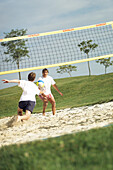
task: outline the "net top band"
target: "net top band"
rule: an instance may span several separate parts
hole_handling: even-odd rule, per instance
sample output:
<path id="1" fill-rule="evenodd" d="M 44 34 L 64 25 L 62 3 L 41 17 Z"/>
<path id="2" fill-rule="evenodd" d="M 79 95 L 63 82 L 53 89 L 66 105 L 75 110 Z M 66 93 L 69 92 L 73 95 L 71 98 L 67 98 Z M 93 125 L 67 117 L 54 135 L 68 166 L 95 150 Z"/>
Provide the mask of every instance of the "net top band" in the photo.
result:
<path id="1" fill-rule="evenodd" d="M 54 31 L 50 32 L 40 33 L 28 35 L 16 37 L 1 39 L 0 38 L 0 42 L 13 41 L 17 40 L 30 38 L 35 37 L 45 36 L 49 35 L 62 33 L 74 31 L 86 29 L 98 27 L 109 25 L 112 25 L 112 29 L 113 27 L 113 21 L 109 22 L 99 24 L 86 26 L 74 28 L 62 30 Z"/>

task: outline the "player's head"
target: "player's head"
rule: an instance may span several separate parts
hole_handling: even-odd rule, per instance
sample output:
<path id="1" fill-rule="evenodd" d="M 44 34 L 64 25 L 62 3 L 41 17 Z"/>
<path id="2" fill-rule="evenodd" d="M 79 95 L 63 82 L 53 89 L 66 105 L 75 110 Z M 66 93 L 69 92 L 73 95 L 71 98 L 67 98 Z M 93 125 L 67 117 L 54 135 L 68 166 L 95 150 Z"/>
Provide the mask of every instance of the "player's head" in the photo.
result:
<path id="1" fill-rule="evenodd" d="M 36 76 L 37 75 L 33 72 L 31 72 L 30 74 L 29 72 L 28 79 L 30 81 L 34 81 Z"/>
<path id="2" fill-rule="evenodd" d="M 47 76 L 49 72 L 47 68 L 45 68 L 42 70 L 42 74 L 45 78 Z"/>

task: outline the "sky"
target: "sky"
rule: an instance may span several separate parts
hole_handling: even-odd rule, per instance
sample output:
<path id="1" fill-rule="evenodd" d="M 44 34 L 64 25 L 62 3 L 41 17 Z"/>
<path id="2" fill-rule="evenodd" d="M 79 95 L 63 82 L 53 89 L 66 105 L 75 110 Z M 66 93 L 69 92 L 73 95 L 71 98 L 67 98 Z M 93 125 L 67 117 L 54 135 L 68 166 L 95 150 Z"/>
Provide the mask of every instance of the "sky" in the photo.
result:
<path id="1" fill-rule="evenodd" d="M 53 31 L 59 30 L 79 27 L 84 26 L 91 25 L 113 21 L 113 0 L 54 0 L 4 0 L 0 0 L 0 39 L 4 38 L 4 34 L 2 33 L 8 33 L 13 29 L 27 29 L 27 34 L 34 34 Z M 104 74 L 104 68 L 102 65 L 100 68 L 99 64 L 94 64 L 94 62 L 91 63 L 92 70 L 92 74 Z M 73 73 L 72 75 L 74 76 L 78 75 L 88 75 L 88 71 L 86 67 L 87 63 L 81 64 L 83 63 L 81 63 L 78 68 L 78 74 Z M 4 76 L 5 78 L 9 77 L 12 78 L 16 78 L 17 74 L 12 74 L 14 75 L 1 76 L 0 81 L 0 88 L 4 88 L 3 84 L 1 84 L 1 80 Z M 61 77 L 63 75 L 53 75 L 51 74 L 55 71 L 50 71 L 51 75 L 55 78 Z M 113 72 L 113 66 L 108 68 L 108 72 Z M 21 74 L 23 74 L 23 78 L 25 78 L 27 73 Z M 64 74 L 63 77 L 68 77 L 68 75 Z M 41 75 L 41 71 L 38 71 L 39 75 Z"/>
<path id="2" fill-rule="evenodd" d="M 4 38 L 3 32 L 7 33 L 11 31 L 11 29 L 21 29 L 23 28 L 28 30 L 26 34 L 31 34 L 40 33 L 59 30 L 78 27 L 80 26 L 84 26 L 96 24 L 101 23 L 108 22 L 113 20 L 113 0 L 60 0 L 24 0 L 0 0 L 0 38 Z"/>

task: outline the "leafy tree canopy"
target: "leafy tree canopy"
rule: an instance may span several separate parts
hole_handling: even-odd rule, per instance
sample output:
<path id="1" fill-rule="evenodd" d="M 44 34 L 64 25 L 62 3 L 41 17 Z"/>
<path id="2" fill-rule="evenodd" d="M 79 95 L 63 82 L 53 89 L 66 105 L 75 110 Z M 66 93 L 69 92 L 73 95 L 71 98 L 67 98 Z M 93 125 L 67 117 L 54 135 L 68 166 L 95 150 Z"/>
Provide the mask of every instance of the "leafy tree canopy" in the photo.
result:
<path id="1" fill-rule="evenodd" d="M 20 67 L 20 62 L 23 58 L 24 60 L 24 57 L 31 57 L 27 54 L 29 53 L 28 48 L 26 45 L 26 41 L 28 40 L 25 39 L 16 39 L 18 40 L 6 41 L 1 43 L 1 45 L 5 47 L 4 50 L 5 48 L 4 54 L 8 56 L 2 61 L 6 62 L 10 62 L 14 63 L 14 61 L 17 65 L 18 70 Z M 9 38 L 21 36 L 27 35 L 26 34 L 27 29 L 19 29 L 21 30 L 15 29 L 17 30 L 12 29 L 11 32 L 7 33 L 3 33 L 5 34 L 5 38 Z M 19 74 L 19 79 L 21 79 L 20 72 Z"/>
<path id="2" fill-rule="evenodd" d="M 58 70 L 57 68 L 57 73 L 63 74 L 64 73 L 68 73 L 71 77 L 71 72 L 73 71 L 77 71 L 77 67 L 76 66 L 68 65 L 62 65 L 64 66 L 59 66 Z"/>

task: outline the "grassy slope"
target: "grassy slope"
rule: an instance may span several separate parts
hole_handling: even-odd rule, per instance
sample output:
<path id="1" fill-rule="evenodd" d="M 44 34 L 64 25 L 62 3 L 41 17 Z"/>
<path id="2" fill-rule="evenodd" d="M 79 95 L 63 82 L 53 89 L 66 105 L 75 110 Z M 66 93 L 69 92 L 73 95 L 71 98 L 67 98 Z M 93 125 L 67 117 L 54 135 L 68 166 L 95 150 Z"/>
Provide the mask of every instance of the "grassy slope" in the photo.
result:
<path id="1" fill-rule="evenodd" d="M 89 105 L 97 103 L 107 102 L 111 100 L 113 100 L 113 73 L 105 75 L 94 76 L 88 77 L 90 76 L 76 77 L 60 79 L 57 79 L 56 82 L 59 89 L 60 89 L 64 96 L 62 98 L 52 87 L 52 91 L 56 100 L 57 108 L 58 109 L 69 107 L 74 107 L 86 105 Z M 22 91 L 19 87 L 15 86 L 15 87 L 8 88 L 6 89 L 0 90 L 0 104 L 1 102 L 0 108 L 1 112 L 0 113 L 0 117 L 9 116 L 16 114 L 16 111 L 18 106 L 18 102 L 21 95 Z M 41 112 L 43 103 L 42 102 L 37 95 L 37 103 L 34 110 L 34 114 L 36 112 Z M 50 111 L 51 109 L 51 105 L 49 104 L 46 111 Z"/>

